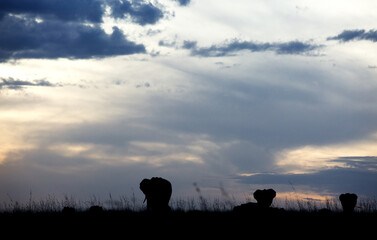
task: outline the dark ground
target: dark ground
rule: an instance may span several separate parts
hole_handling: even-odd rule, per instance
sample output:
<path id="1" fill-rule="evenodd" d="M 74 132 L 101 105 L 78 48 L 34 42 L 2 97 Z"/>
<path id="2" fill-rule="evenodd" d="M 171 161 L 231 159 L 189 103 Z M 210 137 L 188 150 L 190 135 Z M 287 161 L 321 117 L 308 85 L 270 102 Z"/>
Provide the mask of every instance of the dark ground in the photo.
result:
<path id="1" fill-rule="evenodd" d="M 315 212 L 281 211 L 240 213 L 228 212 L 209 212 L 199 211 L 181 212 L 175 211 L 165 214 L 153 214 L 146 212 L 116 211 L 108 211 L 94 212 L 85 211 L 65 214 L 58 212 L 26 212 L 0 213 L 0 222 L 1 232 L 13 239 L 28 237 L 57 238 L 61 239 L 85 237 L 85 239 L 96 238 L 116 238 L 123 239 L 146 238 L 164 238 L 175 239 L 190 238 L 194 237 L 199 239 L 208 238 L 212 239 L 218 237 L 235 239 L 239 237 L 251 239 L 259 238 L 268 239 L 280 237 L 308 238 L 317 237 L 335 237 L 335 239 L 345 236 L 349 239 L 356 237 L 360 239 L 372 239 L 376 238 L 377 222 L 377 213 L 359 213 L 347 214 L 335 212 Z"/>

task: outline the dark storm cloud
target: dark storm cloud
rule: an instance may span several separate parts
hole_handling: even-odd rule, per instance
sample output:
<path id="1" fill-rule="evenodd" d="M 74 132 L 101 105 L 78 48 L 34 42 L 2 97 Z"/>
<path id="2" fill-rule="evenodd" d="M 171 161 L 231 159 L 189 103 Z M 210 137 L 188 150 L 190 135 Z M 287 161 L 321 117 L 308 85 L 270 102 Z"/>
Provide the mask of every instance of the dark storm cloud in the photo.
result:
<path id="1" fill-rule="evenodd" d="M 34 58 L 44 58 L 51 59 L 62 58 L 81 59 L 97 57 L 102 57 L 140 53 L 145 53 L 145 48 L 142 44 L 137 44 L 126 39 L 125 35 L 116 27 L 113 28 L 113 33 L 109 35 L 104 32 L 99 26 L 90 26 L 73 23 L 66 23 L 59 21 L 50 21 L 38 22 L 33 19 L 28 19 L 11 16 L 6 16 L 0 23 L 0 63 L 11 59 Z"/>
<path id="2" fill-rule="evenodd" d="M 345 192 L 354 192 L 359 194 L 372 196 L 377 194 L 375 187 L 377 183 L 377 167 L 376 165 L 377 157 L 343 157 L 333 161 L 338 162 L 345 162 L 347 167 L 338 167 L 331 169 L 322 170 L 314 173 L 296 174 L 258 174 L 250 176 L 242 176 L 237 178 L 242 182 L 250 184 L 284 184 L 303 185 L 307 185 L 319 190 L 326 191 L 336 192 L 340 193 Z"/>
<path id="3" fill-rule="evenodd" d="M 27 15 L 30 17 L 38 17 L 45 20 L 50 19 L 57 19 L 63 21 L 69 21 L 84 22 L 99 23 L 103 22 L 102 18 L 105 13 L 105 9 L 108 5 L 111 9 L 111 16 L 115 18 L 125 18 L 130 17 L 131 20 L 140 25 L 154 24 L 163 17 L 163 13 L 161 9 L 146 1 L 139 0 L 137 1 L 103 0 L 105 1 L 97 0 L 36 0 L 32 1 L 26 0 L 5 0 L 0 2 L 0 19 L 9 13 L 14 14 L 22 14 Z"/>
<path id="4" fill-rule="evenodd" d="M 7 78 L 9 79 L 4 78 L 0 78 L 0 90 L 4 87 L 6 87 L 10 89 L 21 89 L 26 86 L 34 86 L 53 87 L 58 85 L 53 84 L 50 82 L 46 80 L 42 80 L 26 81 L 21 80 L 12 78 Z"/>
<path id="5" fill-rule="evenodd" d="M 114 0 L 108 1 L 111 11 L 111 16 L 116 19 L 119 18 L 124 18 L 128 16 L 136 23 L 142 25 L 150 24 L 154 24 L 160 20 L 164 15 L 161 9 L 157 8 L 157 7 L 150 3 L 146 3 L 142 1 L 134 1 L 134 2 Z"/>
<path id="6" fill-rule="evenodd" d="M 16 14 L 27 14 L 35 17 L 39 17 L 45 19 L 53 18 L 58 19 L 64 21 L 86 21 L 96 23 L 102 22 L 103 8 L 103 1 L 97 0 L 32 0 L 34 1 L 26 0 L 2 0 L 0 3 L 0 17 L 5 15 L 9 13 Z"/>
<path id="7" fill-rule="evenodd" d="M 103 22 L 103 18 L 107 7 L 110 7 L 110 16 L 117 19 L 119 18 L 126 19 L 143 26 L 147 24 L 156 24 L 164 15 L 163 11 L 159 8 L 147 1 L 91 0 L 37 0 L 33 1 L 23 0 L 5 0 L 0 2 L 0 62 L 8 61 L 12 59 L 33 58 L 44 58 L 48 59 L 65 58 L 77 59 L 94 58 L 141 53 L 145 53 L 145 46 L 129 41 L 120 29 L 116 27 L 113 28 L 113 33 L 109 35 L 105 33 L 99 24 Z"/>
<path id="8" fill-rule="evenodd" d="M 294 41 L 278 43 L 258 43 L 251 41 L 241 41 L 236 39 L 230 42 L 220 45 L 213 45 L 209 47 L 198 47 L 196 41 L 184 41 L 182 48 L 190 50 L 192 55 L 196 56 L 209 57 L 214 57 L 231 56 L 235 54 L 240 51 L 247 50 L 251 52 L 259 52 L 272 51 L 278 54 L 290 54 L 294 55 L 311 54 L 314 50 L 318 50 L 323 46 L 317 45 L 306 42 Z"/>
<path id="9" fill-rule="evenodd" d="M 362 29 L 363 30 L 344 30 L 343 32 L 336 36 L 327 38 L 327 40 L 338 40 L 342 42 L 346 42 L 358 40 L 368 40 L 373 42 L 377 42 L 377 30 L 371 30 L 367 31 Z"/>

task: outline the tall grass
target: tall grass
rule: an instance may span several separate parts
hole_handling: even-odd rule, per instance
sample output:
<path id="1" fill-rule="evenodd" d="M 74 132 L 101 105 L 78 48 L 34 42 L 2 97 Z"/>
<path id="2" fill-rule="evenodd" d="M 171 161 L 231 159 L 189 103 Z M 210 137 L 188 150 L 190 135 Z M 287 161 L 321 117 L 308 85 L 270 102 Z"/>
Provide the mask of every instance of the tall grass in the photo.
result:
<path id="1" fill-rule="evenodd" d="M 28 200 L 24 202 L 16 201 L 9 197 L 9 201 L 0 204 L 0 212 L 60 212 L 65 207 L 75 208 L 78 211 L 84 211 L 88 209 L 92 206 L 101 206 L 106 209 L 111 210 L 119 210 L 138 211 L 142 210 L 142 200 L 136 198 L 134 194 L 131 195 L 131 197 L 124 196 L 114 199 L 110 193 L 109 198 L 104 200 L 94 195 L 86 200 L 82 200 L 76 199 L 72 196 L 65 195 L 62 199 L 58 198 L 53 195 L 48 195 L 47 197 L 39 199 L 35 199 L 32 197 L 32 193 L 30 193 Z"/>
<path id="2" fill-rule="evenodd" d="M 129 196 L 124 196 L 114 197 L 110 193 L 106 199 L 102 199 L 94 195 L 87 200 L 82 200 L 76 199 L 72 196 L 66 195 L 61 199 L 53 195 L 49 195 L 44 198 L 38 199 L 34 199 L 31 192 L 27 200 L 23 202 L 17 201 L 9 197 L 9 201 L 0 203 L 0 213 L 3 212 L 60 212 L 65 207 L 69 207 L 74 208 L 78 211 L 85 211 L 94 205 L 103 207 L 105 210 L 114 211 L 131 211 L 136 212 L 146 210 L 146 203 L 143 203 L 143 199 L 137 198 L 134 193 Z M 172 198 L 169 203 L 170 206 L 173 211 L 217 211 L 219 212 L 232 210 L 238 203 L 234 198 L 212 198 L 201 196 L 181 198 L 183 197 Z"/>
<path id="3" fill-rule="evenodd" d="M 336 198 L 327 197 L 325 200 L 321 200 L 305 199 L 296 198 L 274 199 L 273 207 L 283 208 L 288 211 L 312 212 L 315 212 L 323 210 L 328 210 L 332 212 L 342 212 L 343 210 L 340 201 Z M 355 212 L 368 213 L 377 213 L 377 200 L 373 198 L 362 198 L 359 199 L 355 208 Z"/>
<path id="4" fill-rule="evenodd" d="M 67 195 L 60 199 L 53 195 L 49 195 L 42 199 L 34 199 L 31 191 L 28 198 L 25 202 L 16 201 L 9 197 L 9 201 L 0 203 L 0 212 L 60 212 L 65 207 L 69 207 L 74 208 L 78 211 L 86 211 L 89 207 L 94 205 L 101 206 L 106 210 L 113 211 L 131 211 L 136 212 L 146 210 L 146 205 L 142 199 L 136 197 L 134 193 L 129 196 L 125 196 L 113 197 L 110 193 L 106 199 L 102 199 L 94 195 L 87 200 L 79 200 Z M 235 206 L 252 201 L 249 195 L 243 201 L 238 200 L 234 197 L 228 196 L 214 197 L 204 197 L 197 188 L 198 196 L 182 198 L 183 197 L 171 198 L 169 205 L 173 211 L 201 211 L 222 212 L 231 211 Z M 327 198 L 321 201 L 310 199 L 301 199 L 297 197 L 295 198 L 275 198 L 272 207 L 285 209 L 287 211 L 314 212 L 325 209 L 334 212 L 341 212 L 342 208 L 340 202 L 335 198 Z M 358 200 L 355 212 L 377 213 L 377 200 L 363 198 Z"/>

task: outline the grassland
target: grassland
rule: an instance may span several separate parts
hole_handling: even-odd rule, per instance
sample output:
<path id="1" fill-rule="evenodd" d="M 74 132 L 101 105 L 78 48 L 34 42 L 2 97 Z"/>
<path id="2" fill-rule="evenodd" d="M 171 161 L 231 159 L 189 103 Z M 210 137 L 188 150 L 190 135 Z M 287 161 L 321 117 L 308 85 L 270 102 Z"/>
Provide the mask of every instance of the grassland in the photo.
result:
<path id="1" fill-rule="evenodd" d="M 61 199 L 53 195 L 48 195 L 47 197 L 39 199 L 34 199 L 31 191 L 26 200 L 22 202 L 14 200 L 10 197 L 8 201 L 0 203 L 0 213 L 8 213 L 27 212 L 31 213 L 52 212 L 61 212 L 64 207 L 74 208 L 78 212 L 85 212 L 92 206 L 100 206 L 106 211 L 116 211 L 139 212 L 143 212 L 146 206 L 142 199 L 138 198 L 133 194 L 130 196 L 123 196 L 113 197 L 110 193 L 107 198 L 103 199 L 94 195 L 86 200 L 75 199 L 75 197 L 66 195 Z M 185 198 L 172 198 L 169 204 L 173 212 L 188 212 L 192 211 L 213 212 L 229 212 L 236 206 L 248 202 L 256 202 L 251 197 L 247 197 L 243 200 L 237 200 L 233 197 L 212 198 L 199 195 L 195 197 Z M 281 208 L 287 211 L 296 212 L 304 212 L 311 213 L 326 210 L 336 213 L 342 212 L 341 204 L 337 198 L 327 198 L 322 201 L 311 199 L 307 199 L 295 197 L 289 198 L 275 198 L 271 208 Z M 377 213 L 377 200 L 370 198 L 363 198 L 358 200 L 355 210 L 356 213 Z"/>
<path id="2" fill-rule="evenodd" d="M 322 202 L 300 199 L 276 199 L 271 209 L 267 211 L 236 213 L 232 211 L 233 207 L 242 203 L 231 198 L 213 199 L 200 196 L 195 198 L 177 199 L 172 199 L 170 203 L 172 211 L 165 214 L 154 214 L 146 211 L 142 199 L 138 199 L 133 195 L 114 198 L 110 195 L 107 199 L 102 200 L 94 196 L 86 201 L 77 200 L 73 197 L 66 196 L 62 200 L 50 195 L 43 199 L 36 200 L 30 195 L 29 199 L 23 203 L 12 201 L 1 204 L 0 225 L 3 233 L 8 231 L 13 238 L 45 236 L 51 238 L 63 237 L 78 238 L 89 238 L 102 236 L 107 239 L 115 237 L 129 239 L 133 236 L 145 238 L 153 237 L 158 238 L 205 238 L 214 239 L 219 237 L 232 239 L 243 238 L 251 238 L 255 235 L 265 234 L 269 237 L 313 237 L 334 236 L 337 240 L 341 236 L 364 238 L 362 236 L 373 236 L 377 223 L 376 199 L 360 200 L 354 214 L 343 214 L 340 204 L 336 199 L 328 199 Z M 103 207 L 103 211 L 95 212 L 87 210 L 94 205 Z M 76 212 L 62 213 L 64 207 L 74 208 Z"/>

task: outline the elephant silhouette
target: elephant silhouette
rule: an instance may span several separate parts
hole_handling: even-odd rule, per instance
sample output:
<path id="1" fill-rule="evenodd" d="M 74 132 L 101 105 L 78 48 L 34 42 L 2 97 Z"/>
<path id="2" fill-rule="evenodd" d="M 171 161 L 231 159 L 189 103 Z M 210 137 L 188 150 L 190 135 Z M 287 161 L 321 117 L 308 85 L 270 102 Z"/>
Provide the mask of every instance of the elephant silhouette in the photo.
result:
<path id="1" fill-rule="evenodd" d="M 147 201 L 147 210 L 155 212 L 165 212 L 170 211 L 169 203 L 172 192 L 172 187 L 171 183 L 167 180 L 160 177 L 153 177 L 150 179 L 143 179 L 140 184 L 140 189 L 145 195 L 144 202 Z"/>
<path id="2" fill-rule="evenodd" d="M 90 212 L 88 213 L 97 214 L 102 213 L 103 211 L 103 207 L 96 205 L 91 206 L 88 210 Z"/>
<path id="3" fill-rule="evenodd" d="M 341 194 L 339 197 L 339 201 L 340 199 L 341 203 L 344 213 L 351 213 L 353 212 L 355 207 L 357 203 L 357 198 L 358 198 L 356 194 L 352 193 L 344 193 L 346 194 Z"/>
<path id="4" fill-rule="evenodd" d="M 249 213 L 251 212 L 256 213 L 277 212 L 281 211 L 281 209 L 274 209 L 269 207 L 272 203 L 272 202 L 276 195 L 276 192 L 272 189 L 266 189 L 262 190 L 258 189 L 253 194 L 254 197 L 257 201 L 257 203 L 250 202 L 236 206 L 233 209 L 234 212 L 239 213 Z"/>
<path id="5" fill-rule="evenodd" d="M 65 206 L 62 210 L 62 213 L 65 215 L 70 215 L 75 213 L 76 211 L 76 209 L 72 207 Z"/>
<path id="6" fill-rule="evenodd" d="M 276 192 L 272 189 L 267 189 L 261 190 L 259 189 L 255 191 L 253 195 L 255 199 L 256 199 L 259 206 L 259 207 L 264 208 L 268 208 L 272 204 L 273 200 L 276 196 Z"/>

